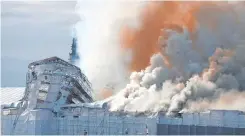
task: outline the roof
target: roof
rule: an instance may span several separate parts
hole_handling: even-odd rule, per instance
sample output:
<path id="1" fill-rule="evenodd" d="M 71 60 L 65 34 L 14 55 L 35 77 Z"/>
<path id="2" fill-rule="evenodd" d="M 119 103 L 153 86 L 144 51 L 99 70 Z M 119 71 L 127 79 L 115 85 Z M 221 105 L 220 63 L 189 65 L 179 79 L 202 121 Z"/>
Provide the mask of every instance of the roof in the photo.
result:
<path id="1" fill-rule="evenodd" d="M 16 102 L 21 99 L 24 95 L 25 89 L 25 87 L 3 87 L 5 88 L 1 88 L 1 105 L 8 104 L 12 104 L 10 103 Z"/>
<path id="2" fill-rule="evenodd" d="M 80 70 L 80 68 L 76 67 L 78 66 L 73 65 L 70 63 L 66 61 L 65 61 L 62 59 L 55 56 L 53 57 L 52 57 L 41 60 L 33 62 L 28 65 L 28 68 L 32 68 L 30 67 L 39 65 L 52 63 L 57 62 L 61 64 L 76 68 L 78 70 Z"/>

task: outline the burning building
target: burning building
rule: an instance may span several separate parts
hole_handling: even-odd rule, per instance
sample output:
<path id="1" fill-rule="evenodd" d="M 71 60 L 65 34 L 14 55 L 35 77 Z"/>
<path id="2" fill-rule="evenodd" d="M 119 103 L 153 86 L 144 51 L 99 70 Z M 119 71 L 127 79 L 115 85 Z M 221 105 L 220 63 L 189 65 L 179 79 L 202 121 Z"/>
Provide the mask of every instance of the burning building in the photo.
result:
<path id="1" fill-rule="evenodd" d="M 110 111 L 108 103 L 113 98 L 109 98 L 102 101 L 93 101 L 91 85 L 86 78 L 77 67 L 56 57 L 53 57 L 31 63 L 28 68 L 26 87 L 23 98 L 17 102 L 10 105 L 6 105 L 2 107 L 2 134 L 28 134 L 43 135 L 47 134 L 64 135 L 77 135 L 82 134 L 85 132 L 91 135 L 97 135 L 108 134 L 112 135 L 117 134 L 147 134 L 154 135 L 158 134 L 162 135 L 169 134 L 179 135 L 200 134 L 206 135 L 211 134 L 238 134 L 245 135 L 245 113 L 240 111 L 211 110 L 206 112 L 194 113 L 179 113 L 174 116 L 166 116 L 166 112 L 159 112 L 155 114 L 137 112 Z"/>
<path id="2" fill-rule="evenodd" d="M 181 135 L 213 135 L 218 134 L 245 135 L 244 92 L 245 71 L 244 42 L 245 33 L 244 3 L 229 3 L 223 2 L 219 3 L 207 2 L 148 2 L 139 16 L 133 16 L 139 24 L 134 27 L 124 25 L 119 33 L 114 31 L 113 22 L 117 24 L 126 17 L 134 14 L 129 9 L 129 5 L 125 6 L 120 5 L 126 3 L 103 3 L 107 8 L 94 7 L 92 13 L 85 9 L 81 9 L 80 17 L 85 17 L 87 31 L 79 37 L 79 46 L 86 46 L 86 50 L 79 50 L 86 74 L 97 89 L 101 89 L 108 83 L 114 82 L 116 90 L 120 83 L 125 81 L 125 76 L 129 78 L 116 94 L 102 101 L 93 101 L 92 89 L 86 78 L 77 67 L 57 58 L 51 58 L 29 64 L 25 94 L 22 100 L 9 106 L 3 106 L 2 127 L 3 134 L 82 134 L 114 135 L 118 134 Z M 72 61 L 76 55 L 76 44 L 72 44 L 73 49 L 70 57 Z M 95 3 L 89 3 L 92 8 Z M 78 30 L 84 30 L 83 26 Z M 130 55 L 126 54 L 129 49 Z M 80 5 L 89 4 L 85 2 Z M 120 15 L 129 13 L 130 15 Z"/>

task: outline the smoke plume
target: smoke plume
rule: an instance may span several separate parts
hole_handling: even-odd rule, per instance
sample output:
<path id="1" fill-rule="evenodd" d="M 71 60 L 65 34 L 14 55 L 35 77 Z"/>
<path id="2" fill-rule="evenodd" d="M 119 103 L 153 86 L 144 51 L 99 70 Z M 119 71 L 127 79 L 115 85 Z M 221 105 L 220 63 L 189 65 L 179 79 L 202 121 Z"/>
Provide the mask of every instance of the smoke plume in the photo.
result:
<path id="1" fill-rule="evenodd" d="M 226 109 L 245 110 L 245 92 L 245 55 L 242 53 L 245 52 L 245 15 L 245 7 L 244 3 L 211 2 L 147 2 L 137 8 L 133 6 L 134 12 L 129 12 L 134 15 L 129 17 L 127 21 L 118 21 L 115 26 L 120 26 L 119 29 L 106 29 L 109 31 L 116 32 L 106 38 L 111 43 L 114 36 L 118 38 L 115 44 L 105 45 L 101 41 L 105 38 L 94 36 L 89 38 L 94 41 L 100 41 L 99 46 L 91 50 L 91 55 L 105 54 L 109 49 L 113 55 L 105 57 L 103 61 L 101 56 L 99 62 L 85 56 L 84 59 L 86 59 L 95 66 L 105 61 L 105 67 L 110 70 L 108 73 L 104 72 L 102 78 L 97 78 L 98 73 L 93 75 L 101 82 L 108 83 L 107 77 L 113 81 L 123 81 L 116 79 L 123 77 L 127 77 L 129 72 L 132 72 L 128 81 L 129 83 L 114 96 L 109 102 L 110 110 L 115 111 L 119 110 L 121 111 L 154 112 L 165 111 L 169 114 L 176 112 L 185 112 L 200 111 L 210 109 Z M 117 13 L 119 17 L 125 18 L 123 11 L 129 11 L 125 9 Z M 113 73 L 113 67 L 120 70 Z M 93 68 L 87 71 L 95 72 Z M 137 25 L 128 24 L 124 22 L 129 22 Z M 102 52 L 95 52 L 100 48 Z M 112 28 L 110 23 L 107 27 Z M 102 30 L 100 35 L 104 35 Z M 109 58 L 113 56 L 113 61 Z M 106 17 L 102 19 L 108 20 Z M 83 41 L 81 38 L 81 46 Z"/>
<path id="2" fill-rule="evenodd" d="M 77 35 L 78 39 L 78 49 L 80 57 L 80 64 L 81 68 L 87 76 L 91 82 L 96 93 L 96 97 L 100 97 L 99 94 L 103 93 L 104 88 L 109 88 L 106 86 L 110 86 L 110 88 L 119 89 L 126 85 L 127 78 L 130 74 L 127 67 L 130 60 L 130 52 L 126 51 L 122 53 L 119 40 L 119 35 L 120 27 L 124 24 L 130 25 L 132 27 L 137 27 L 137 16 L 139 9 L 143 3 L 139 2 L 105 1 L 82 0 L 77 2 L 77 12 L 81 19 L 81 21 L 76 24 Z M 110 90 L 112 92 L 114 91 Z"/>

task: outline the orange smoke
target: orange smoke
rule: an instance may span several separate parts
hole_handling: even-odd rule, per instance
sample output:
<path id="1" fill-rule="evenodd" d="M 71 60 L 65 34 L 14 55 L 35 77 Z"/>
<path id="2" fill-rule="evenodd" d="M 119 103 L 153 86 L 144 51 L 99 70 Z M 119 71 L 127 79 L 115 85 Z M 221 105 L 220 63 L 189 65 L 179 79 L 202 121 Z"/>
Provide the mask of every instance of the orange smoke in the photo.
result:
<path id="1" fill-rule="evenodd" d="M 227 61 L 234 55 L 234 51 L 232 50 L 217 48 L 213 55 L 209 59 L 209 66 L 206 70 L 205 68 L 201 74 L 202 78 L 206 80 L 212 80 L 215 76 L 220 70 L 221 66 L 220 67 L 219 62 L 226 61 Z"/>
<path id="2" fill-rule="evenodd" d="M 130 71 L 139 71 L 147 67 L 149 64 L 151 56 L 156 53 L 161 52 L 164 58 L 166 64 L 171 67 L 171 61 L 165 53 L 164 55 L 164 50 L 166 45 L 160 45 L 159 42 L 160 35 L 164 39 L 168 38 L 167 34 L 164 34 L 162 30 L 170 29 L 174 30 L 178 32 L 182 32 L 184 26 L 192 33 L 191 38 L 195 39 L 196 37 L 195 33 L 197 21 L 196 14 L 200 9 L 202 7 L 213 5 L 213 2 L 178 2 L 163 1 L 159 2 L 149 2 L 143 10 L 140 19 L 140 26 L 136 29 L 130 28 L 126 26 L 122 28 L 121 39 L 121 44 L 123 49 L 130 49 L 132 52 L 132 59 L 130 65 Z M 212 27 L 215 27 L 215 24 L 212 24 Z M 196 46 L 193 44 L 193 48 Z"/>
<path id="3" fill-rule="evenodd" d="M 112 90 L 108 89 L 109 88 L 105 88 L 100 91 L 100 95 L 98 96 L 103 97 L 100 99 L 105 99 L 113 95 L 113 94 Z"/>

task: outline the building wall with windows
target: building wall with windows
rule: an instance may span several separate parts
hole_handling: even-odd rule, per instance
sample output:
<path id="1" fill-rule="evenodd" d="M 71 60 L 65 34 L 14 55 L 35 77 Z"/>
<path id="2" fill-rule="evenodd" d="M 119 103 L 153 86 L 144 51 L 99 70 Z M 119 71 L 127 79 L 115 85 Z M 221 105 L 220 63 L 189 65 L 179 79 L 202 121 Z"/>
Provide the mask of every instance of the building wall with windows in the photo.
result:
<path id="1" fill-rule="evenodd" d="M 159 118 L 159 122 L 157 126 L 157 134 L 162 135 L 235 135 L 239 134 L 241 135 L 245 135 L 245 116 L 244 112 L 239 111 L 219 110 L 212 110 L 210 111 L 198 113 L 185 113 L 180 116 L 182 117 L 177 118 L 173 118 L 165 116 L 160 116 Z"/>
<path id="2" fill-rule="evenodd" d="M 46 135 L 44 134 L 52 135 L 50 134 L 59 135 L 83 135 L 85 131 L 90 135 L 103 135 L 103 134 L 107 135 L 111 134 L 112 135 L 122 135 L 127 133 L 131 135 L 140 134 L 146 134 L 148 129 L 149 134 L 156 134 L 156 127 L 157 117 L 155 117 L 137 116 L 139 117 L 123 115 L 118 115 L 108 112 L 104 110 L 96 109 L 92 109 L 88 108 L 87 111 L 83 110 L 81 115 L 77 116 L 69 115 L 56 117 L 52 114 L 46 110 L 40 110 L 32 111 L 25 116 L 20 117 L 13 133 L 12 125 L 13 126 L 15 115 L 2 116 L 1 124 L 2 126 L 2 134 L 7 135 L 13 134 L 24 135 Z"/>
<path id="3" fill-rule="evenodd" d="M 99 108 L 83 107 L 71 108 L 67 107 L 67 109 L 64 109 L 64 114 L 60 115 L 54 115 L 51 111 L 43 109 L 37 109 L 32 111 L 19 119 L 14 134 L 30 134 L 41 135 L 45 134 L 66 135 L 80 135 L 86 132 L 91 135 L 103 135 L 101 134 L 110 135 L 121 135 L 126 133 L 130 135 L 145 134 L 148 132 L 149 135 L 210 135 L 217 135 L 215 134 L 224 135 L 228 134 L 231 135 L 239 134 L 241 135 L 245 135 L 245 117 L 244 112 L 236 111 L 210 110 L 212 111 L 197 113 L 185 113 L 178 117 L 169 117 L 162 114 L 154 116 L 138 115 L 134 115 L 123 113 L 119 113 L 110 112 L 105 109 Z M 8 116 L 2 116 L 2 134 L 11 134 L 11 127 L 14 119 L 14 115 Z"/>

